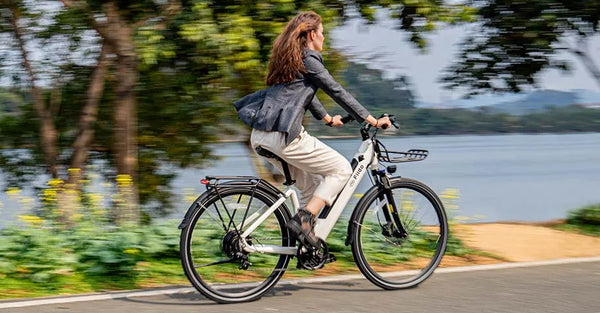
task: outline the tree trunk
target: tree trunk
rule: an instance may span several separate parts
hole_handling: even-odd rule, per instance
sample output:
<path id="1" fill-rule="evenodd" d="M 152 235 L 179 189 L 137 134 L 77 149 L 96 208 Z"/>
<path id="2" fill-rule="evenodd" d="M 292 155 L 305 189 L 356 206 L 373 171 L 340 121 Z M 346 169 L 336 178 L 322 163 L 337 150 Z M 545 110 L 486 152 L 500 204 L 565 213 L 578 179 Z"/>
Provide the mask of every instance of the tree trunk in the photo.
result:
<path id="1" fill-rule="evenodd" d="M 78 123 L 78 134 L 74 142 L 70 166 L 68 170 L 68 177 L 61 196 L 63 208 L 68 208 L 70 214 L 76 213 L 81 206 L 81 181 L 83 177 L 84 166 L 88 158 L 90 148 L 94 135 L 94 125 L 97 119 L 98 110 L 100 99 L 104 91 L 105 77 L 107 71 L 108 63 L 106 56 L 108 48 L 106 44 L 102 42 L 102 48 L 95 68 L 91 76 L 89 85 L 86 94 L 86 102 L 82 109 Z M 72 223 L 70 218 L 66 220 L 66 226 L 70 227 Z"/>
<path id="2" fill-rule="evenodd" d="M 106 58 L 108 47 L 103 42 L 97 64 L 92 74 L 87 91 L 87 97 L 86 102 L 82 110 L 78 124 L 78 134 L 73 145 L 73 149 L 70 166 L 68 181 L 71 184 L 78 184 L 81 177 L 81 173 L 88 158 L 90 147 L 94 137 L 94 125 L 97 119 L 99 103 L 104 90 L 105 76 L 107 72 L 108 62 Z"/>
<path id="3" fill-rule="evenodd" d="M 34 109 L 36 116 L 39 120 L 40 145 L 47 163 L 49 174 L 54 178 L 58 178 L 57 159 L 58 150 L 57 147 L 57 131 L 54 124 L 53 117 L 50 111 L 46 106 L 41 92 L 36 84 L 36 76 L 29 60 L 28 53 L 26 49 L 24 40 L 18 22 L 20 10 L 17 6 L 10 7 L 11 13 L 10 21 L 21 52 L 23 60 L 23 64 L 29 77 L 34 104 Z"/>
<path id="4" fill-rule="evenodd" d="M 116 81 L 115 92 L 117 96 L 114 112 L 115 125 L 114 130 L 114 140 L 115 162 L 117 170 L 120 194 L 122 199 L 117 214 L 118 223 L 128 222 L 139 223 L 139 210 L 138 197 L 136 185 L 137 175 L 137 114 L 135 88 L 137 84 L 138 74 L 138 63 L 133 40 L 134 30 L 132 26 L 127 24 L 119 11 L 115 0 L 102 5 L 107 18 L 106 27 L 99 29 L 100 33 L 110 44 L 117 56 L 116 67 Z"/>
<path id="5" fill-rule="evenodd" d="M 137 174 L 137 115 L 135 89 L 137 82 L 138 68 L 135 46 L 133 41 L 134 29 L 125 19 L 119 10 L 117 1 L 103 1 L 102 10 L 105 16 L 97 18 L 91 13 L 89 17 L 91 24 L 103 39 L 103 45 L 110 46 L 111 52 L 117 54 L 116 69 L 116 82 L 115 91 L 117 97 L 114 112 L 114 144 L 113 148 L 118 179 L 119 197 L 116 204 L 116 223 L 128 222 L 139 223 L 139 212 L 138 195 L 136 186 Z M 87 3 L 83 1 L 76 1 L 60 0 L 66 7 L 71 8 L 76 6 L 87 7 Z M 81 149 L 76 157 L 78 161 L 88 156 Z M 86 137 L 84 136 L 79 144 L 85 146 Z M 89 137 L 94 134 L 86 132 Z"/>

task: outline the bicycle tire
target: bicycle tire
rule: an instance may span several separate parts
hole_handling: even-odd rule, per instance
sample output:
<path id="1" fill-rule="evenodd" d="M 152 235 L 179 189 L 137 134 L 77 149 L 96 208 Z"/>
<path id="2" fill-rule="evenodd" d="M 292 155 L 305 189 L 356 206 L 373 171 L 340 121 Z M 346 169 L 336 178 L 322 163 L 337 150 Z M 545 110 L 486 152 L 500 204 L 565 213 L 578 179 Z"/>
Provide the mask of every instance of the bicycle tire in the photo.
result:
<path id="1" fill-rule="evenodd" d="M 384 218 L 383 209 L 387 209 L 389 205 L 381 201 L 382 191 L 375 187 L 371 188 L 358 203 L 350 221 L 352 251 L 355 262 L 363 275 L 374 284 L 382 288 L 391 290 L 409 288 L 418 285 L 430 276 L 441 261 L 446 248 L 448 237 L 448 228 L 446 215 L 442 203 L 437 195 L 427 185 L 412 179 L 396 177 L 390 179 L 390 184 L 396 203 L 398 215 L 408 234 L 406 238 L 395 237 L 385 232 L 386 226 L 381 222 Z"/>
<path id="2" fill-rule="evenodd" d="M 242 233 L 243 229 L 235 229 L 247 226 L 250 223 L 242 223 L 243 219 L 249 219 L 250 214 L 244 214 L 241 219 L 236 220 L 236 215 L 240 216 L 244 211 L 239 209 L 244 206 L 249 207 L 248 213 L 255 207 L 258 211 L 270 207 L 277 199 L 276 195 L 260 187 L 254 189 L 244 186 L 233 186 L 204 192 L 192 205 L 188 210 L 189 223 L 182 229 L 180 240 L 180 250 L 182 266 L 188 279 L 199 292 L 208 298 L 220 303 L 236 303 L 256 300 L 272 289 L 285 272 L 291 256 L 271 254 L 248 253 L 248 261 L 252 264 L 246 269 L 240 269 L 241 261 L 235 261 L 219 264 L 209 264 L 227 259 L 226 247 L 235 246 L 236 240 L 225 239 L 235 237 L 235 233 Z M 295 243 L 291 238 L 285 225 L 290 218 L 289 211 L 283 203 L 252 233 L 252 239 L 247 240 L 251 244 L 262 244 L 263 239 L 256 236 L 267 235 L 276 239 L 268 238 L 268 243 L 291 247 Z M 256 271 L 261 266 L 264 274 Z M 230 212 L 224 211 L 227 206 Z"/>

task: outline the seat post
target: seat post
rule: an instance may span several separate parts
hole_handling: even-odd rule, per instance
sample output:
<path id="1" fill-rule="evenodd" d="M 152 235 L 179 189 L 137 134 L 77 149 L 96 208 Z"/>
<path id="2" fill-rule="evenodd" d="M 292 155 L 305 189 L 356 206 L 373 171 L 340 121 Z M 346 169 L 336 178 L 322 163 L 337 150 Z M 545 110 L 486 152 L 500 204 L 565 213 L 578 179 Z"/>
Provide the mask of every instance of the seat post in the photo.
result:
<path id="1" fill-rule="evenodd" d="M 282 167 L 284 172 L 285 180 L 283 183 L 283 185 L 290 186 L 294 184 L 296 180 L 292 180 L 288 164 L 283 159 L 279 159 L 280 163 L 281 161 Z"/>

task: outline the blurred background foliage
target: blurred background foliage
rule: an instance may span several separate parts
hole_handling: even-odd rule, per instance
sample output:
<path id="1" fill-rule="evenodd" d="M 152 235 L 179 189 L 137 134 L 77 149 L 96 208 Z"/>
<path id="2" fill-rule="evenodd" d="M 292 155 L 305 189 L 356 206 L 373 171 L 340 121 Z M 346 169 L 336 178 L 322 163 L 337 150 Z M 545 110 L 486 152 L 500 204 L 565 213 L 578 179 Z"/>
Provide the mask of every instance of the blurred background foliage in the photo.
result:
<path id="1" fill-rule="evenodd" d="M 9 186 L 26 184 L 43 173 L 62 180 L 68 188 L 78 189 L 78 178 L 68 168 L 86 169 L 84 165 L 102 160 L 107 176 L 130 175 L 134 184 L 134 196 L 127 200 L 130 214 L 115 214 L 129 221 L 140 221 L 139 211 L 167 212 L 172 205 L 168 185 L 174 175 L 164 170 L 164 165 L 199 166 L 213 157 L 206 144 L 241 130 L 230 103 L 241 96 L 264 87 L 264 78 L 272 42 L 290 18 L 302 10 L 314 10 L 323 17 L 326 31 L 345 21 L 348 10 L 358 11 L 368 21 L 374 21 L 376 8 L 386 8 L 389 14 L 399 21 L 399 27 L 411 33 L 410 41 L 418 47 L 424 47 L 423 32 L 433 29 L 434 22 L 453 22 L 472 19 L 474 10 L 462 5 L 447 5 L 440 1 L 300 1 L 282 0 L 260 1 L 95 1 L 72 0 L 52 1 L 8 1 L 1 4 L 0 36 L 5 44 L 0 51 L 0 76 L 7 87 L 1 90 L 6 103 L 0 122 L 1 146 L 0 166 L 8 178 Z M 336 74 L 348 61 L 340 54 L 330 49 L 327 66 Z M 18 158 L 10 149 L 20 149 Z M 392 88 L 386 101 L 394 97 Z"/>
<path id="2" fill-rule="evenodd" d="M 600 87 L 600 65 L 594 61 L 593 52 L 588 49 L 588 40 L 600 31 L 598 26 L 600 15 L 600 1 L 596 0 L 579 1 L 575 0 L 496 0 L 492 1 L 474 0 L 471 4 L 478 9 L 478 25 L 461 44 L 461 51 L 442 79 L 449 88 L 466 90 L 467 94 L 472 95 L 490 91 L 518 92 L 532 86 L 537 86 L 537 74 L 546 69 L 552 68 L 565 71 L 569 71 L 569 62 L 557 56 L 561 52 L 567 52 L 582 62 Z"/>
<path id="3" fill-rule="evenodd" d="M 198 0 L 193 1 L 159 0 L 134 1 L 48 0 L 4 0 L 0 5 L 0 81 L 2 85 L 0 92 L 0 167 L 8 180 L 5 188 L 27 185 L 44 173 L 63 182 L 66 190 L 83 188 L 78 180 L 85 179 L 87 164 L 101 164 L 101 171 L 109 180 L 123 174 L 131 180 L 129 195 L 114 215 L 117 223 L 148 221 L 150 216 L 166 214 L 173 205 L 169 185 L 174 176 L 169 167 L 201 166 L 214 157 L 207 144 L 224 138 L 243 139 L 247 131 L 238 121 L 231 103 L 239 97 L 265 87 L 264 79 L 272 42 L 290 18 L 302 10 L 314 10 L 323 17 L 326 33 L 357 12 L 366 24 L 375 22 L 378 10 L 395 19 L 397 27 L 410 35 L 405 37 L 416 49 L 425 50 L 427 32 L 452 23 L 470 23 L 473 32 L 461 46 L 462 51 L 442 77 L 448 88 L 463 90 L 468 95 L 491 91 L 520 91 L 536 85 L 537 73 L 548 68 L 568 69 L 568 63 L 555 57 L 561 50 L 570 51 L 586 63 L 587 68 L 600 83 L 598 67 L 586 49 L 587 40 L 597 33 L 600 1 L 533 0 L 460 1 L 416 0 L 299 1 L 287 0 L 220 1 Z M 381 72 L 353 62 L 339 51 L 328 48 L 324 52 L 327 66 L 357 98 L 376 113 L 395 112 L 400 116 L 403 134 L 431 134 L 560 131 L 598 131 L 597 110 L 569 107 L 517 116 L 484 111 L 416 109 L 409 76 L 384 77 Z M 342 113 L 328 96 L 319 91 L 318 96 L 335 113 Z M 314 122 L 309 127 L 326 135 L 332 130 Z M 66 221 L 75 212 L 64 211 Z"/>

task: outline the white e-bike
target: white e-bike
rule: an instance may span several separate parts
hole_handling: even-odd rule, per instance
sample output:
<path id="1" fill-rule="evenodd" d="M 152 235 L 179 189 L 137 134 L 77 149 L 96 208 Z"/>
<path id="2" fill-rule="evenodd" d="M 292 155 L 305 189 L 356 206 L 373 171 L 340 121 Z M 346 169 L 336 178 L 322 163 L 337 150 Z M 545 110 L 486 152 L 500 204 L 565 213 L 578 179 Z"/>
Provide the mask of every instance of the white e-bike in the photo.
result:
<path id="1" fill-rule="evenodd" d="M 285 225 L 300 208 L 286 162 L 268 151 L 257 151 L 262 155 L 280 160 L 284 169 L 286 190 L 282 191 L 258 177 L 242 176 L 223 176 L 207 177 L 201 181 L 208 188 L 191 205 L 179 227 L 181 231 L 180 250 L 182 265 L 186 275 L 194 287 L 205 296 L 220 303 L 230 303 L 251 301 L 259 298 L 272 289 L 285 272 L 291 258 L 296 257 L 300 269 L 315 270 L 336 259 L 329 252 L 326 240 L 360 182 L 368 172 L 374 185 L 364 193 L 352 212 L 347 228 L 346 245 L 351 245 L 354 260 L 365 277 L 383 289 L 399 289 L 413 287 L 427 279 L 439 264 L 445 251 L 448 237 L 447 218 L 441 201 L 432 189 L 417 180 L 390 175 L 396 171 L 396 165 L 384 167 L 381 163 L 397 163 L 424 160 L 429 151 L 413 149 L 405 152 L 389 151 L 376 137 L 369 124 L 361 127 L 362 143 L 352 160 L 353 173 L 333 204 L 324 208 L 317 219 L 315 234 L 320 240 L 320 247 L 305 247 L 291 237 Z M 293 210 L 291 213 L 286 203 L 289 198 Z"/>

